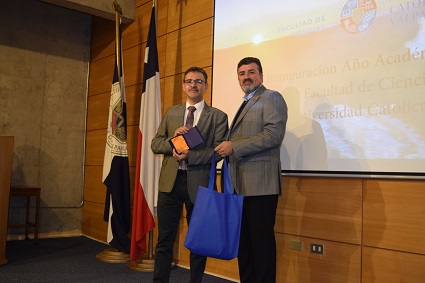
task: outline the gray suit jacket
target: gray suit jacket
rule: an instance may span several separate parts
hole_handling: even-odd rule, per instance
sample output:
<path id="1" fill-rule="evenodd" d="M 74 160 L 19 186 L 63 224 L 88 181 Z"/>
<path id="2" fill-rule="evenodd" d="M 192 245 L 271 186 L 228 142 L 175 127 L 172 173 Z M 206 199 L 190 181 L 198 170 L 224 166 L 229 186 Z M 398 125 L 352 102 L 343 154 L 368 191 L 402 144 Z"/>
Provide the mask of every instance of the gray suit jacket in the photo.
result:
<path id="1" fill-rule="evenodd" d="M 269 195 L 281 193 L 281 175 L 280 148 L 286 131 L 287 113 L 287 106 L 281 94 L 276 91 L 269 90 L 261 85 L 242 111 L 237 119 L 233 121 L 229 131 L 228 138 L 232 143 L 234 153 L 229 156 L 230 168 L 232 182 L 237 193 L 247 196 Z"/>
<path id="2" fill-rule="evenodd" d="M 191 201 L 194 202 L 197 194 L 198 186 L 208 187 L 211 165 L 211 159 L 214 152 L 214 148 L 224 140 L 228 131 L 228 119 L 227 114 L 218 109 L 208 106 L 206 102 L 197 125 L 205 141 L 190 151 L 189 155 L 187 173 L 188 191 Z M 185 110 L 185 103 L 169 108 L 159 126 L 156 135 L 153 139 L 151 145 L 152 151 L 156 154 L 164 154 L 159 182 L 159 192 L 171 192 L 176 178 L 179 164 L 177 160 L 172 155 L 172 148 L 169 141 L 174 135 L 175 130 L 183 125 Z"/>

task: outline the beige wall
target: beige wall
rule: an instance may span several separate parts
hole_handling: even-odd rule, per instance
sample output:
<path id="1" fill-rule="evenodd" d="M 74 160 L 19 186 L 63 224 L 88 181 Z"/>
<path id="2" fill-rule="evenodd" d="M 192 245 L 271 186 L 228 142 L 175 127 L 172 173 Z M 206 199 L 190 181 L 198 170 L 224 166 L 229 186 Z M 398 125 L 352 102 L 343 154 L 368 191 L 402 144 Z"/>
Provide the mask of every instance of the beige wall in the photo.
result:
<path id="1" fill-rule="evenodd" d="M 83 195 L 83 172 L 86 118 L 87 80 L 89 67 L 91 36 L 91 16 L 33 0 L 2 1 L 1 7 L 4 12 L 1 17 L 0 34 L 0 106 L 0 135 L 14 135 L 14 145 L 12 185 L 41 187 L 40 235 L 50 234 L 77 233 L 81 230 L 81 218 Z M 25 198 L 13 197 L 10 204 L 9 217 L 10 224 L 22 223 L 25 219 Z M 23 233 L 23 229 L 9 229 L 9 235 L 14 236 Z"/>

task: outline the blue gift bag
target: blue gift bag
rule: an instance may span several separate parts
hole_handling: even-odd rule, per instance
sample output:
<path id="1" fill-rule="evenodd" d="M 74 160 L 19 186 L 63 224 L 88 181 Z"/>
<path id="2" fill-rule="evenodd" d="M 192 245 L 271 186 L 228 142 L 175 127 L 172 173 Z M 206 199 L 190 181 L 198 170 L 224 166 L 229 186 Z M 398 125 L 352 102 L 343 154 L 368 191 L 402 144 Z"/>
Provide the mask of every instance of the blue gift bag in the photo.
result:
<path id="1" fill-rule="evenodd" d="M 238 195 L 233 193 L 233 188 L 230 177 L 227 159 L 223 160 L 222 172 L 223 184 L 223 193 L 218 192 L 213 189 L 216 177 L 216 159 L 214 154 L 212 158 L 212 164 L 208 188 L 200 186 L 199 187 L 185 241 L 184 246 L 194 253 L 198 255 L 228 260 L 235 258 L 238 254 L 243 202 L 243 195 Z"/>

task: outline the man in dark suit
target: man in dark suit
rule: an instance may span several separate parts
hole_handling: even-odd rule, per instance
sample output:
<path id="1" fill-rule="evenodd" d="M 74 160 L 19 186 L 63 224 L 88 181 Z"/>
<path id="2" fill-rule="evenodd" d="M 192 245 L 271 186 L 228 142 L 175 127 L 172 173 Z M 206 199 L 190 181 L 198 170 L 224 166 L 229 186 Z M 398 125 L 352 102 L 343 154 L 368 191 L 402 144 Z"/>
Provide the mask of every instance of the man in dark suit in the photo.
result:
<path id="1" fill-rule="evenodd" d="M 187 96 L 186 103 L 170 107 L 160 124 L 156 136 L 152 139 L 151 148 L 155 154 L 164 154 L 164 159 L 162 165 L 159 182 L 159 189 L 157 209 L 158 223 L 158 241 L 155 250 L 154 282 L 169 282 L 174 243 L 183 205 L 186 207 L 186 217 L 189 224 L 197 192 L 199 186 L 208 187 L 211 165 L 211 158 L 214 153 L 213 149 L 225 139 L 228 131 L 228 119 L 226 114 L 220 110 L 207 105 L 204 100 L 204 93 L 208 86 L 206 72 L 200 67 L 191 67 L 184 73 L 183 90 Z M 186 133 L 189 128 L 196 125 L 204 138 L 203 143 L 190 150 L 183 150 L 179 152 L 172 148 L 169 141 L 172 137 Z M 206 257 L 190 253 L 190 264 L 191 282 L 201 282 L 206 263 Z M 193 109 L 193 112 L 188 109 Z"/>
<path id="2" fill-rule="evenodd" d="M 252 57 L 246 57 L 239 62 L 237 69 L 239 83 L 244 93 L 244 100 L 233 121 L 226 141 L 214 149 L 222 157 L 229 156 L 231 178 L 236 192 L 244 196 L 240 243 L 238 258 L 240 279 L 242 283 L 250 282 L 263 283 L 272 283 L 276 281 L 276 246 L 274 230 L 278 198 L 281 193 L 281 175 L 280 148 L 286 131 L 287 111 L 287 106 L 281 94 L 276 91 L 266 89 L 263 85 L 263 74 L 260 60 Z"/>

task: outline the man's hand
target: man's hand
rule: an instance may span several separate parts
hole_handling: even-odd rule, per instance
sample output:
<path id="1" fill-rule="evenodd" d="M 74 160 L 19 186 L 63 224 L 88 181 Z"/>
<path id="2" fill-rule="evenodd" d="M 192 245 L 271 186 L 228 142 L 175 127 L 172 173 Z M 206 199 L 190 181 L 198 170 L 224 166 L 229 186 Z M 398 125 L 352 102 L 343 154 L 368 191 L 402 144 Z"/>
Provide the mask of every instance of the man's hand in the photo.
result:
<path id="1" fill-rule="evenodd" d="M 232 154 L 233 153 L 233 149 L 231 141 L 224 141 L 213 150 L 217 153 L 217 154 L 223 158 L 228 156 Z"/>
<path id="2" fill-rule="evenodd" d="M 189 150 L 182 150 L 181 154 L 180 152 L 179 154 L 173 147 L 173 157 L 175 158 L 179 161 L 186 159 L 190 158 L 189 157 Z"/>
<path id="3" fill-rule="evenodd" d="M 187 133 L 188 129 L 189 130 L 186 126 L 184 126 L 177 128 L 175 131 L 174 136 L 182 135 L 186 133 Z"/>

